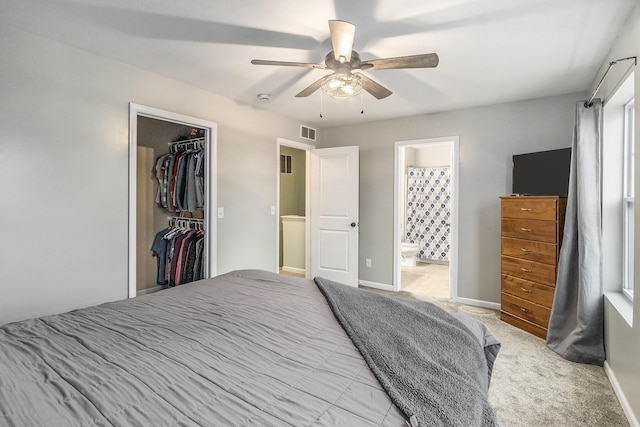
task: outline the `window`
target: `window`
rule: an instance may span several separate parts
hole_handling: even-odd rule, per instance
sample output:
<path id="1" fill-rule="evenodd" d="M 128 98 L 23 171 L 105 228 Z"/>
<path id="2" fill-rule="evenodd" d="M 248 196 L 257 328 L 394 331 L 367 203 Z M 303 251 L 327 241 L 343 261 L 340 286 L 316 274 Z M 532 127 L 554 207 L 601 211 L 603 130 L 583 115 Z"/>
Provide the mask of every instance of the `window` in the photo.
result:
<path id="1" fill-rule="evenodd" d="M 291 174 L 292 172 L 292 156 L 290 155 L 280 155 L 280 173 L 283 174 Z"/>
<path id="2" fill-rule="evenodd" d="M 634 112 L 634 72 L 632 71 L 605 103 L 603 110 L 603 132 L 601 177 L 602 181 L 602 248 L 603 284 L 605 292 L 622 293 L 625 300 L 634 300 L 634 237 L 635 185 Z"/>
<path id="3" fill-rule="evenodd" d="M 624 294 L 633 299 L 634 289 L 634 178 L 635 174 L 634 167 L 635 158 L 634 141 L 634 99 L 624 106 L 623 163 L 623 260 L 622 289 Z"/>

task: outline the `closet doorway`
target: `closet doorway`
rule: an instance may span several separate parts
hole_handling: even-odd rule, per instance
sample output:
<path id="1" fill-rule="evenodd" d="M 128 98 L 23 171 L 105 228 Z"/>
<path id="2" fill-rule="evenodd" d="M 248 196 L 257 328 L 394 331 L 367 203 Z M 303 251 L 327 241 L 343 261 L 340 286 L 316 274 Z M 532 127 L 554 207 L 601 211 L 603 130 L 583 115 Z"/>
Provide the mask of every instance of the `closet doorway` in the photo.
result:
<path id="1" fill-rule="evenodd" d="M 215 123 L 192 117 L 130 103 L 129 174 L 129 263 L 128 292 L 129 297 L 152 292 L 171 286 L 207 277 L 213 277 L 216 273 L 216 223 L 211 214 L 216 206 L 216 139 L 217 127 Z M 158 247 L 172 243 L 183 248 L 180 271 L 174 269 L 169 281 L 169 257 L 159 255 Z M 165 171 L 170 169 L 172 179 L 165 179 Z"/>
<path id="2" fill-rule="evenodd" d="M 276 225 L 277 241 L 276 254 L 276 271 L 282 274 L 308 278 L 310 265 L 310 249 L 309 240 L 310 232 L 309 209 L 309 164 L 310 160 L 309 151 L 314 150 L 314 146 L 289 140 L 278 138 L 277 145 L 278 169 L 276 175 L 277 190 Z"/>
<path id="3" fill-rule="evenodd" d="M 457 192 L 458 170 L 458 137 L 453 137 L 396 142 L 395 151 L 394 232 L 394 291 L 404 290 L 425 298 L 457 298 Z"/>

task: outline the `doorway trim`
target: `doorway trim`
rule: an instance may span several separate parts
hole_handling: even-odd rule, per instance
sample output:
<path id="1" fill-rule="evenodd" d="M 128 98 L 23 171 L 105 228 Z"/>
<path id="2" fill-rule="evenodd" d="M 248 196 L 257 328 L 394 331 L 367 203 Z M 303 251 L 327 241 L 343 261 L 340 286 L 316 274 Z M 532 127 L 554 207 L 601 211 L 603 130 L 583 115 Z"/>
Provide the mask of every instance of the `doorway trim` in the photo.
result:
<path id="1" fill-rule="evenodd" d="M 399 141 L 395 142 L 394 193 L 394 209 L 393 273 L 393 290 L 398 293 L 401 289 L 400 241 L 401 243 L 399 201 L 403 183 L 403 167 L 400 156 L 400 149 L 410 147 L 431 147 L 447 145 L 451 146 L 451 175 L 452 179 L 451 188 L 451 205 L 450 254 L 449 269 L 450 295 L 453 300 L 457 300 L 458 288 L 458 215 L 459 173 L 459 136 L 450 136 L 448 137 L 428 138 L 415 140 Z"/>
<path id="2" fill-rule="evenodd" d="M 129 102 L 129 210 L 128 227 L 129 231 L 128 238 L 128 298 L 136 297 L 136 271 L 137 267 L 136 250 L 137 241 L 136 234 L 136 225 L 137 203 L 136 199 L 137 185 L 136 173 L 137 167 L 137 118 L 141 116 L 205 129 L 205 145 L 208 155 L 205 159 L 205 195 L 205 216 L 204 221 L 208 244 L 205 248 L 205 277 L 214 277 L 217 273 L 217 223 L 213 214 L 217 204 L 217 124 L 207 120 Z"/>
<path id="3" fill-rule="evenodd" d="M 310 191 L 310 151 L 317 148 L 312 145 L 283 138 L 277 137 L 276 158 L 276 185 L 275 228 L 276 243 L 275 260 L 275 272 L 279 273 L 280 256 L 279 258 L 280 248 L 280 159 L 281 146 L 285 146 L 306 151 L 305 164 L 305 234 L 305 278 L 310 278 Z"/>

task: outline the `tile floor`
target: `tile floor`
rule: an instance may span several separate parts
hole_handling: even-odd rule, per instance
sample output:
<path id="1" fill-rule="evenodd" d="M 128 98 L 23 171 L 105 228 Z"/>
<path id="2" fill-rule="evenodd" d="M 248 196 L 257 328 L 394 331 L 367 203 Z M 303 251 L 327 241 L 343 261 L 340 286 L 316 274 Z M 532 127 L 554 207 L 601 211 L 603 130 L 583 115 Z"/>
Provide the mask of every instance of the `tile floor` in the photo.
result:
<path id="1" fill-rule="evenodd" d="M 418 296 L 437 298 L 450 298 L 449 273 L 449 266 L 440 264 L 422 263 L 418 262 L 415 267 L 411 267 L 403 266 L 401 276 L 401 290 Z"/>

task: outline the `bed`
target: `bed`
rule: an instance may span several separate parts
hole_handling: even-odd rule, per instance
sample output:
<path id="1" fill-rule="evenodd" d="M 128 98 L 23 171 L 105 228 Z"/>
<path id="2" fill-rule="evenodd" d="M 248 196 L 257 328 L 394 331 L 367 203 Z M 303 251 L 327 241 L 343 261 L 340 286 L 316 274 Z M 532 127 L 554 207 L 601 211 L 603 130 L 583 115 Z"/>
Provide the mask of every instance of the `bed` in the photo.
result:
<path id="1" fill-rule="evenodd" d="M 430 305 L 348 287 L 325 280 L 312 281 L 255 270 L 242 270 L 131 299 L 77 310 L 71 312 L 8 324 L 0 328 L 0 426 L 338 426 L 499 425 L 487 398 L 489 379 L 499 343 L 482 324 L 469 318 L 442 317 L 429 326 L 432 335 L 422 333 L 426 327 L 406 321 L 406 335 L 390 322 L 405 311 L 432 309 Z M 473 337 L 461 347 L 427 356 L 428 365 L 409 350 L 396 350 L 406 344 L 421 353 L 456 334 Z M 431 378 L 432 371 L 451 387 L 441 399 Z M 394 380 L 395 370 L 408 370 L 415 378 Z M 392 336 L 382 334 L 377 322 L 388 323 Z M 448 323 L 457 327 L 455 332 L 434 330 Z M 399 305 L 389 306 L 381 313 L 377 303 Z M 464 359 L 463 367 L 456 366 L 455 360 Z M 414 397 L 415 387 L 426 389 Z M 424 335 L 427 341 L 413 340 Z"/>

